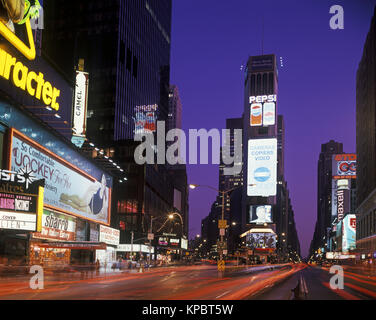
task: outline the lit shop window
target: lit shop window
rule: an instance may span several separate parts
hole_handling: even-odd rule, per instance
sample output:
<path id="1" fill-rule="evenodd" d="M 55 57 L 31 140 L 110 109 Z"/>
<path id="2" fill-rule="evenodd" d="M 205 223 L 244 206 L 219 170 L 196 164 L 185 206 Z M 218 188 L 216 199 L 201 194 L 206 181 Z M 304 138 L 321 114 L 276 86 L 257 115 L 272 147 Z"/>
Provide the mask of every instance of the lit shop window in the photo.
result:
<path id="1" fill-rule="evenodd" d="M 137 209 L 138 205 L 137 200 L 119 200 L 117 206 L 117 212 L 121 214 L 130 213 L 137 213 Z"/>

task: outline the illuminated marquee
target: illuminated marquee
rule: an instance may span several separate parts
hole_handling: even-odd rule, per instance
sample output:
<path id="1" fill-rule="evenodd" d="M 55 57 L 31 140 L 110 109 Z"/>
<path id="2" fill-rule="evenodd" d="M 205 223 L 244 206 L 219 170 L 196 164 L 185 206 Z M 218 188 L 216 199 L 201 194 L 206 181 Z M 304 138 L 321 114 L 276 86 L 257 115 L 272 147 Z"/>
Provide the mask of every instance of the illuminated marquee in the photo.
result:
<path id="1" fill-rule="evenodd" d="M 45 81 L 43 73 L 39 72 L 38 75 L 35 71 L 30 71 L 28 67 L 11 55 L 0 48 L 0 76 L 7 80 L 11 80 L 16 87 L 26 92 L 30 95 L 43 102 L 46 106 L 50 106 L 54 110 L 58 111 L 60 106 L 56 99 L 60 96 L 60 90 L 52 86 L 50 82 Z"/>
<path id="2" fill-rule="evenodd" d="M 43 206 L 43 191 L 44 193 L 43 183 L 40 181 L 34 183 L 29 187 L 27 184 L 25 179 L 21 179 L 22 175 L 14 172 L 2 170 L 1 174 L 0 187 L 0 229 L 32 231 L 37 231 L 41 229 L 40 218 L 42 214 Z"/>

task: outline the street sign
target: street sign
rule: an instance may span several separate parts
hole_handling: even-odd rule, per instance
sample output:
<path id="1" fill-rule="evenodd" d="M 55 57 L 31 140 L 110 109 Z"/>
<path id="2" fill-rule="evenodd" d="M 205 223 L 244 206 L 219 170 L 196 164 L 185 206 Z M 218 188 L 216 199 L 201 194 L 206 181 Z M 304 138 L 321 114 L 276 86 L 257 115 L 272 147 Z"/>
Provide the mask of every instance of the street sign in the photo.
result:
<path id="1" fill-rule="evenodd" d="M 227 249 L 227 243 L 225 242 L 218 241 L 217 244 L 218 251 L 225 250 Z"/>
<path id="2" fill-rule="evenodd" d="M 218 223 L 218 228 L 221 229 L 226 229 L 227 227 L 227 220 L 219 220 Z"/>
<path id="3" fill-rule="evenodd" d="M 223 255 L 227 255 L 228 254 L 228 250 L 223 250 Z"/>
<path id="4" fill-rule="evenodd" d="M 150 241 L 154 240 L 154 234 L 153 233 L 149 233 L 148 236 L 148 240 Z"/>
<path id="5" fill-rule="evenodd" d="M 220 229 L 220 236 L 225 236 L 225 229 Z"/>
<path id="6" fill-rule="evenodd" d="M 218 271 L 225 271 L 225 261 L 223 260 L 219 260 L 218 263 Z"/>

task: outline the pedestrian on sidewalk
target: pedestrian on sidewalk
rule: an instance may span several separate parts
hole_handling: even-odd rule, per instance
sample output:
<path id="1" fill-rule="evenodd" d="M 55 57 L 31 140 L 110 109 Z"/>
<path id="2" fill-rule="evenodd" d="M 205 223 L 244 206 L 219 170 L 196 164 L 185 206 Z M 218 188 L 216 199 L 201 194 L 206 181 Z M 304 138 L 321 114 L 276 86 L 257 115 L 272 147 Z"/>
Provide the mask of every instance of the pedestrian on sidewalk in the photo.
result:
<path id="1" fill-rule="evenodd" d="M 95 264 L 96 268 L 96 275 L 98 276 L 99 275 L 100 265 L 99 259 L 96 260 L 96 266 Z"/>

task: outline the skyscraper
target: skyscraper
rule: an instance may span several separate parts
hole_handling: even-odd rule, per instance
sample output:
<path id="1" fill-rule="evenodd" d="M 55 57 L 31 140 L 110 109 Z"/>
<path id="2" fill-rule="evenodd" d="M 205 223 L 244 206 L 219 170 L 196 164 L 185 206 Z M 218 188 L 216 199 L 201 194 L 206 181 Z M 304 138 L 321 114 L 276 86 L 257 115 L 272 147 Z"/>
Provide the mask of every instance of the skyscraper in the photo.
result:
<path id="1" fill-rule="evenodd" d="M 236 244 L 240 241 L 241 227 L 241 194 L 243 183 L 243 173 L 242 169 L 239 173 L 231 175 L 225 175 L 225 168 L 232 167 L 242 168 L 242 157 L 239 163 L 235 163 L 229 166 L 225 164 L 223 160 L 226 158 L 227 154 L 222 147 L 221 152 L 222 156 L 219 168 L 219 191 L 229 191 L 225 196 L 225 218 L 228 222 L 229 227 L 226 234 L 228 248 L 231 253 L 236 249 Z M 236 146 L 240 145 L 242 152 L 242 147 L 239 140 L 239 136 L 235 134 L 235 130 L 243 130 L 243 118 L 231 118 L 226 120 L 226 128 L 229 132 L 228 142 L 224 142 L 229 144 L 229 156 L 234 157 L 236 150 Z M 222 204 L 222 199 L 223 195 L 219 193 L 217 200 L 221 208 Z"/>
<path id="2" fill-rule="evenodd" d="M 88 111 L 88 137 L 100 145 L 116 140 L 133 139 L 136 125 L 143 126 L 149 122 L 153 123 L 157 119 L 166 121 L 168 117 L 169 72 L 170 58 L 172 0 L 129 0 L 125 1 L 113 0 L 79 0 L 75 1 L 45 0 L 45 23 L 49 27 L 43 35 L 43 49 L 72 78 L 79 58 L 85 59 L 85 71 L 89 72 L 90 76 Z"/>
<path id="3" fill-rule="evenodd" d="M 223 160 L 223 156 L 227 156 L 225 153 L 221 152 L 222 155 L 221 160 L 219 176 L 219 191 L 225 191 L 233 189 L 239 187 L 243 185 L 243 171 L 235 175 L 224 175 L 224 169 L 227 167 L 232 167 L 233 165 L 229 166 L 225 165 L 222 160 Z M 235 130 L 243 130 L 243 118 L 231 118 L 226 120 L 226 130 L 230 130 L 229 143 L 230 141 L 229 149 L 230 153 L 230 157 L 234 157 L 235 148 L 235 144 L 240 141 L 236 141 Z M 242 167 L 242 163 L 236 164 L 240 167 Z"/>
<path id="4" fill-rule="evenodd" d="M 276 248 L 275 244 L 276 236 L 275 219 L 277 199 L 277 112 L 278 77 L 276 55 L 270 55 L 252 56 L 248 58 L 245 77 L 243 125 L 243 153 L 244 161 L 243 174 L 242 217 L 243 240 L 253 249 L 253 258 L 260 259 L 265 262 L 275 253 Z M 270 235 L 274 238 L 273 244 L 266 248 L 260 243 L 254 243 L 253 239 L 260 239 Z"/>
<path id="5" fill-rule="evenodd" d="M 178 212 L 182 216 L 184 223 L 184 234 L 188 236 L 189 224 L 189 203 L 188 205 L 189 191 L 187 177 L 187 172 L 185 164 L 167 165 L 169 172 L 170 177 L 173 182 L 174 188 L 174 210 Z M 180 96 L 178 87 L 175 85 L 170 85 L 169 94 L 169 106 L 168 119 L 166 125 L 166 132 L 175 129 L 182 129 L 182 112 L 183 108 L 182 103 Z M 167 146 L 174 143 L 175 142 L 167 142 Z M 179 138 L 176 136 L 175 141 Z M 176 203 L 178 200 L 179 204 Z"/>
<path id="6" fill-rule="evenodd" d="M 113 194 L 113 206 L 111 224 L 115 227 L 121 229 L 120 242 L 124 244 L 130 243 L 133 235 L 135 239 L 141 239 L 147 232 L 160 230 L 176 234 L 176 238 L 188 234 L 188 199 L 186 169 L 180 165 L 172 175 L 168 165 L 137 165 L 134 160 L 134 152 L 139 143 L 133 141 L 135 133 L 156 132 L 156 121 L 168 121 L 169 117 L 171 24 L 172 0 L 80 0 L 74 1 L 44 0 L 46 14 L 45 23 L 49 27 L 43 35 L 43 49 L 48 56 L 59 64 L 69 78 L 73 79 L 74 69 L 79 59 L 85 59 L 85 69 L 89 74 L 89 85 L 87 123 L 87 138 L 98 149 L 91 155 L 109 166 L 122 167 L 128 179 L 124 184 L 115 180 L 117 192 Z M 175 215 L 174 219 L 164 224 L 166 217 L 173 212 L 182 214 L 182 221 Z M 156 248 L 156 252 L 165 254 L 168 248 Z M 181 115 L 177 113 L 173 115 L 175 120 Z"/>
<path id="7" fill-rule="evenodd" d="M 311 243 L 310 254 L 313 254 L 314 251 L 325 246 L 329 236 L 328 231 L 332 225 L 332 207 L 331 203 L 332 199 L 332 179 L 333 155 L 343 153 L 343 144 L 332 140 L 321 146 L 321 152 L 319 156 L 317 176 L 318 177 L 317 188 L 317 220 L 313 239 Z"/>
<path id="8" fill-rule="evenodd" d="M 244 162 L 243 172 L 242 221 L 243 236 L 247 236 L 246 243 L 254 234 L 263 233 L 271 234 L 276 243 L 266 248 L 256 248 L 253 253 L 260 256 L 265 260 L 265 255 L 268 255 L 268 259 L 277 259 L 287 260 L 291 247 L 299 247 L 298 243 L 292 245 L 293 242 L 299 242 L 298 238 L 294 236 L 293 228 L 289 227 L 290 223 L 295 225 L 294 217 L 292 213 L 292 207 L 284 171 L 285 133 L 285 125 L 283 116 L 278 114 L 278 71 L 275 54 L 250 57 L 247 63 L 245 85 L 243 128 L 243 152 Z M 263 212 L 267 212 L 263 219 Z"/>
<path id="9" fill-rule="evenodd" d="M 182 129 L 182 104 L 180 96 L 178 87 L 175 85 L 170 85 L 169 96 L 169 104 L 168 123 L 166 127 L 168 131 L 172 129 Z"/>
<path id="10" fill-rule="evenodd" d="M 357 239 L 356 247 L 359 252 L 366 255 L 371 254 L 376 251 L 376 208 L 375 204 L 376 194 L 376 142 L 375 138 L 376 124 L 376 67 L 376 7 L 364 48 L 362 58 L 360 62 L 357 74 L 356 130 L 357 150 L 358 161 L 357 170 L 357 227 L 356 231 Z"/>
<path id="11" fill-rule="evenodd" d="M 254 204 L 275 204 L 275 193 L 272 197 L 268 195 L 264 197 L 254 196 L 254 194 L 260 194 L 256 191 L 260 185 L 251 185 L 250 179 L 251 175 L 248 169 L 249 155 L 249 142 L 253 140 L 277 139 L 277 128 L 276 117 L 277 111 L 276 96 L 278 92 L 278 80 L 276 59 L 275 55 L 251 56 L 247 62 L 245 85 L 245 106 L 243 120 L 243 139 L 244 161 L 244 173 L 244 191 L 246 194 L 246 205 Z M 268 107 L 274 103 L 274 109 L 270 110 L 271 115 L 267 115 L 270 121 L 264 123 L 263 105 L 270 95 L 273 100 Z M 244 210 L 244 221 L 243 226 L 245 226 L 246 215 Z M 273 177 L 276 179 L 276 172 Z"/>
<path id="12" fill-rule="evenodd" d="M 234 205 L 231 206 L 231 191 L 225 195 L 221 193 L 218 194 L 216 200 L 212 205 L 210 213 L 206 218 L 202 220 L 202 236 L 205 237 L 207 241 L 203 245 L 208 251 L 219 239 L 218 220 L 221 220 L 222 210 L 222 198 L 224 195 L 224 217 L 228 222 L 231 229 L 227 229 L 226 238 L 228 241 L 231 235 L 232 240 L 235 236 L 231 224 L 233 221 L 233 214 L 236 215 L 241 216 L 241 207 L 235 209 Z M 226 155 L 221 147 L 221 162 L 219 166 L 219 177 L 218 190 L 221 192 L 234 190 L 243 186 L 243 179 L 242 172 L 235 175 L 225 175 L 224 169 L 227 167 L 231 167 L 234 165 L 226 165 L 223 161 L 223 157 L 226 157 Z M 231 118 L 226 120 L 226 129 L 230 131 L 229 140 L 225 143 L 229 143 L 228 148 L 230 153 L 230 157 L 234 157 L 235 148 L 235 144 L 239 142 L 235 134 L 235 130 L 241 130 L 243 126 L 243 118 Z M 241 219 L 235 219 L 240 222 L 236 226 L 241 227 Z M 228 242 L 229 249 L 232 250 L 233 246 Z M 241 163 L 237 164 L 241 167 Z M 236 235 L 240 235 L 240 231 Z M 240 211 L 235 213 L 235 210 Z"/>

